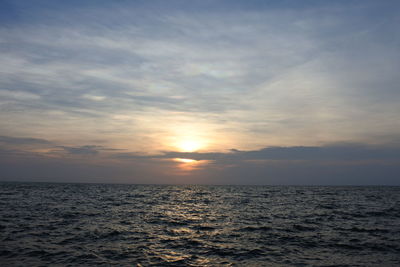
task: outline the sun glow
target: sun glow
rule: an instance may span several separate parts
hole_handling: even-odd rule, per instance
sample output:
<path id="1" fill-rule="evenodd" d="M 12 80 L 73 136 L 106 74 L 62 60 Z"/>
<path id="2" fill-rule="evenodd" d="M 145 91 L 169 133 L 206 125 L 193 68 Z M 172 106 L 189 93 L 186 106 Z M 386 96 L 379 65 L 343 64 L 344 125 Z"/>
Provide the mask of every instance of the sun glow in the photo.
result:
<path id="1" fill-rule="evenodd" d="M 183 152 L 193 152 L 199 150 L 203 145 L 200 141 L 196 140 L 183 140 L 179 142 L 177 146 Z"/>
<path id="2" fill-rule="evenodd" d="M 194 163 L 198 161 L 191 159 L 180 158 L 176 158 L 175 161 L 183 163 Z"/>
<path id="3" fill-rule="evenodd" d="M 172 160 L 178 163 L 178 167 L 180 171 L 180 174 L 187 174 L 192 171 L 201 169 L 205 167 L 206 165 L 210 163 L 210 161 L 206 160 L 197 160 L 185 158 L 175 158 Z"/>

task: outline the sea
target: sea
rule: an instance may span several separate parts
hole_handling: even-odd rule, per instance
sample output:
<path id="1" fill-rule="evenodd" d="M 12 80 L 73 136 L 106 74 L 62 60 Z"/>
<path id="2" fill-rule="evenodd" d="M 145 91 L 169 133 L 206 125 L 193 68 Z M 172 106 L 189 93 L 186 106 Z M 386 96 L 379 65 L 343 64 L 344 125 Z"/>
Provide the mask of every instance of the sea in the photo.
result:
<path id="1" fill-rule="evenodd" d="M 0 187 L 0 266 L 400 266 L 400 187 L 378 186 L 366 187 L 300 186 L 239 186 L 80 184 L 1 182 Z"/>

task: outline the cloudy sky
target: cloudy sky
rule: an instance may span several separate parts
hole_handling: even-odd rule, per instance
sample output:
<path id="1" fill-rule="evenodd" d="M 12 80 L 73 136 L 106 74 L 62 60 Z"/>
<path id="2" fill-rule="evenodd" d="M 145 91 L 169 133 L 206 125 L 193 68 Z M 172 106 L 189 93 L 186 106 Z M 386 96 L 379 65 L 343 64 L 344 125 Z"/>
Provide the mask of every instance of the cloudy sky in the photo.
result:
<path id="1" fill-rule="evenodd" d="M 396 1 L 173 1 L 10 1 L 0 1 L 0 180 L 76 182 L 256 184 L 369 184 L 400 185 L 400 20 L 400 3 Z"/>

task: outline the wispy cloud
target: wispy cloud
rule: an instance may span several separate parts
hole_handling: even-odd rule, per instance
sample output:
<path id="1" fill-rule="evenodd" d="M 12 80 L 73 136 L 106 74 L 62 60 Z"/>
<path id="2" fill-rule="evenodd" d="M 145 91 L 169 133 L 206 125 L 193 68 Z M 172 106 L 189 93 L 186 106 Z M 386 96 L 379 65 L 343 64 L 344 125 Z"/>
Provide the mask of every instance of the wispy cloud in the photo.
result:
<path id="1" fill-rule="evenodd" d="M 288 6 L 270 10 L 233 10 L 232 14 L 215 12 L 193 14 L 170 10 L 158 17 L 128 16 L 122 9 L 116 8 L 114 16 L 102 7 L 88 10 L 90 16 L 97 14 L 120 21 L 120 26 L 114 27 L 101 21 L 85 23 L 85 18 L 67 12 L 62 17 L 77 16 L 76 21 L 68 24 L 62 19 L 53 25 L 17 25 L 2 29 L 4 67 L 0 70 L 2 86 L 12 88 L 18 87 L 18 91 L 2 91 L 20 102 L 12 102 L 27 111 L 49 112 L 57 110 L 73 115 L 97 117 L 101 125 L 111 123 L 108 114 L 124 114 L 144 118 L 155 113 L 181 112 L 190 117 L 213 113 L 208 119 L 212 125 L 224 120 L 226 128 L 231 127 L 244 134 L 250 132 L 253 139 L 268 139 L 273 144 L 312 143 L 307 136 L 314 131 L 315 139 L 321 141 L 336 141 L 339 135 L 342 139 L 368 139 L 368 133 L 395 132 L 400 127 L 387 118 L 398 111 L 396 86 L 398 63 L 395 43 L 376 38 L 382 29 L 393 33 L 397 30 L 387 25 L 392 18 L 368 20 L 361 12 L 357 18 L 347 17 L 348 6 L 331 8 L 305 6 L 299 10 L 293 10 Z M 23 100 L 33 97 L 41 101 L 31 103 Z M 385 61 L 385 71 L 376 64 Z M 136 123 L 136 128 L 147 129 Z M 370 127 L 378 122 L 380 127 Z M 365 109 L 366 104 L 374 110 Z M 14 108 L 5 103 L 5 108 Z"/>
<path id="2" fill-rule="evenodd" d="M 110 157 L 119 162 L 124 158 L 149 163 L 157 159 L 188 158 L 217 162 L 228 161 L 241 162 L 255 160 L 323 160 L 390 159 L 396 153 L 383 145 L 397 142 L 400 131 L 399 78 L 400 60 L 398 3 L 394 1 L 328 2 L 269 1 L 200 1 L 113 2 L 105 1 L 81 3 L 78 10 L 74 1 L 33 3 L 8 1 L 0 11 L 0 124 L 3 148 L 46 145 L 47 150 L 70 156 Z M 188 137 L 205 140 L 207 144 L 200 153 L 177 153 L 176 143 Z M 324 146 L 338 141 L 359 142 L 367 146 Z M 231 146 L 239 150 L 225 152 Z M 33 136 L 30 140 L 16 137 Z M 123 151 L 105 150 L 112 147 Z"/>
<path id="3" fill-rule="evenodd" d="M 49 141 L 44 139 L 34 138 L 22 138 L 6 136 L 0 136 L 0 142 L 1 144 L 12 145 L 48 145 L 53 143 Z"/>
<path id="4" fill-rule="evenodd" d="M 85 145 L 87 146 L 73 147 L 59 146 L 67 152 L 71 154 L 82 155 L 94 155 L 98 154 L 101 147 L 92 145 Z"/>

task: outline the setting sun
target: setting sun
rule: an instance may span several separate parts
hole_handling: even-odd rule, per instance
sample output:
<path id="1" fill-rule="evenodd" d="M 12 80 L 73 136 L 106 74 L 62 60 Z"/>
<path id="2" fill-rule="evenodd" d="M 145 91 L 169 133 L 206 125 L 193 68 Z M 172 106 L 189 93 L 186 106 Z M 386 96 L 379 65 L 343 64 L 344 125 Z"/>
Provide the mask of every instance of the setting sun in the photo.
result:
<path id="1" fill-rule="evenodd" d="M 178 148 L 183 152 L 193 152 L 199 150 L 202 146 L 201 142 L 194 140 L 184 140 L 178 143 Z"/>

